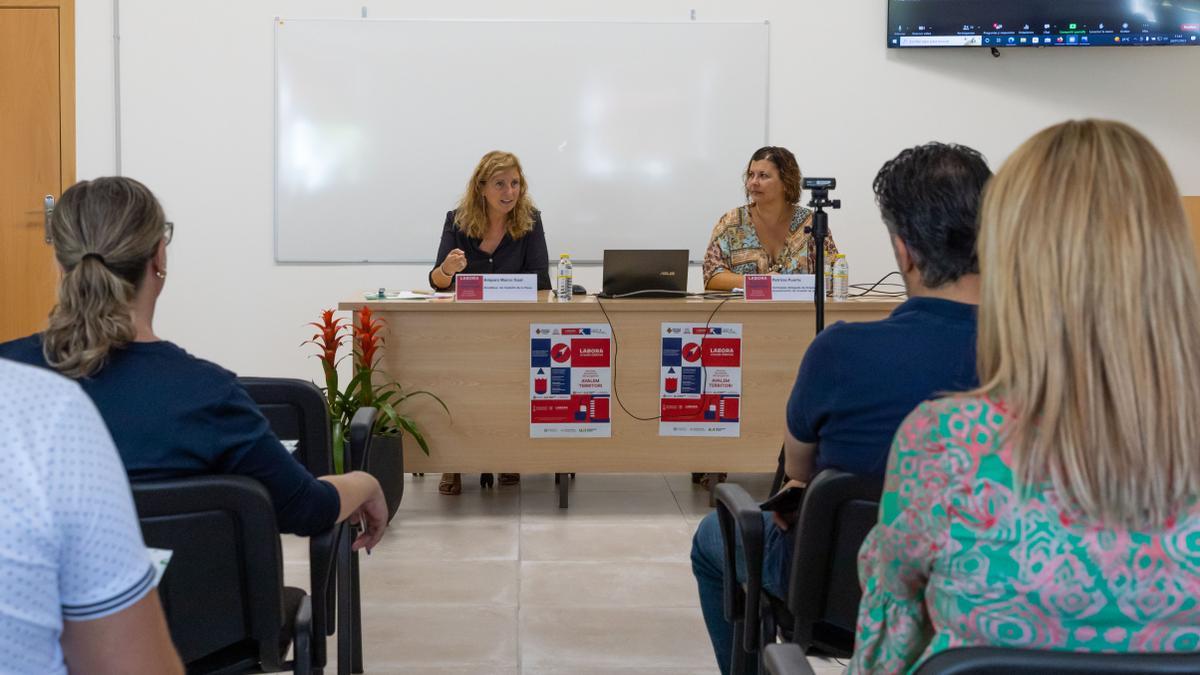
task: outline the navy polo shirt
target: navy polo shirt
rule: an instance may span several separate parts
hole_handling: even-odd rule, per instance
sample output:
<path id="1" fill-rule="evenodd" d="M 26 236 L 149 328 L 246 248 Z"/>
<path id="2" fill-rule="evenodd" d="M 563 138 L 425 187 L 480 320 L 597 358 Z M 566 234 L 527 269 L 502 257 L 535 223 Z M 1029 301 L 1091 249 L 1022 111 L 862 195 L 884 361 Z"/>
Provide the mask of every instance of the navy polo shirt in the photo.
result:
<path id="1" fill-rule="evenodd" d="M 171 342 L 133 342 L 111 352 L 105 366 L 95 375 L 77 381 L 92 400 L 108 427 L 131 480 L 151 480 L 209 474 L 240 474 L 261 481 L 271 497 L 280 531 L 307 536 L 325 531 L 335 523 L 340 510 L 340 496 L 331 484 L 315 479 L 281 444 L 249 394 L 239 385 L 234 374 L 210 362 L 195 357 Z M 0 344 L 0 357 L 49 369 L 44 358 L 40 335 Z"/>
<path id="2" fill-rule="evenodd" d="M 935 298 L 913 297 L 899 306 L 883 321 L 833 324 L 816 337 L 803 358 L 787 407 L 787 428 L 798 441 L 818 444 L 816 469 L 835 468 L 852 473 L 883 475 L 893 437 L 901 422 L 920 402 L 949 393 L 965 391 L 978 386 L 976 363 L 976 306 Z"/>

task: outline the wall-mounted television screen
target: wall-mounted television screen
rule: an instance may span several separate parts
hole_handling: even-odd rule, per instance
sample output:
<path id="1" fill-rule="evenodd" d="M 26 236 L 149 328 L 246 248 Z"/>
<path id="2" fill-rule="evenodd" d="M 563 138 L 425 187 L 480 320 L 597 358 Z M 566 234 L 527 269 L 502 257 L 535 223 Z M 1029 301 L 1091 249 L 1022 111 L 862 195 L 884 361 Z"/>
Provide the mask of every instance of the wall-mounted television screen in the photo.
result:
<path id="1" fill-rule="evenodd" d="M 1059 47 L 1200 45 L 1200 0 L 888 0 L 888 48 L 974 47 Z"/>

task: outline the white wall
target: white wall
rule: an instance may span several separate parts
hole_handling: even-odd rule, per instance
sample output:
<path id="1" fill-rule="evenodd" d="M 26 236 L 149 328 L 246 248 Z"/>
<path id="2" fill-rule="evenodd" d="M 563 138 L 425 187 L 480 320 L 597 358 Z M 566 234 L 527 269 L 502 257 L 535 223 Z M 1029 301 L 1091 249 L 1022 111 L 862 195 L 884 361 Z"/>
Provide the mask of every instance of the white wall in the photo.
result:
<path id="1" fill-rule="evenodd" d="M 552 0 L 513 0 L 502 5 L 474 0 L 449 3 L 369 2 L 370 17 L 606 19 L 681 20 L 694 8 L 698 20 L 769 20 L 771 24 L 770 141 L 794 149 L 807 175 L 836 175 L 845 207 L 830 218 L 835 238 L 851 262 L 852 282 L 872 281 L 892 269 L 891 252 L 872 201 L 870 182 L 880 164 L 904 147 L 931 140 L 956 141 L 977 147 L 997 167 L 1019 142 L 1046 125 L 1072 117 L 1097 116 L 1125 120 L 1145 132 L 1166 155 L 1185 194 L 1200 194 L 1200 141 L 1193 112 L 1199 108 L 1200 48 L 1156 48 L 1013 50 L 994 60 L 986 51 L 888 51 L 884 46 L 886 1 L 803 2 L 756 0 L 741 3 L 615 0 L 607 3 L 563 3 Z M 200 1 L 121 0 L 122 170 L 156 190 L 178 228 L 170 253 L 170 277 L 155 324 L 159 334 L 242 374 L 316 377 L 319 371 L 297 345 L 312 334 L 303 325 L 323 309 L 366 289 L 423 287 L 427 267 L 390 265 L 278 265 L 272 260 L 271 164 L 272 16 L 358 16 L 362 5 L 318 0 Z M 116 171 L 112 24 L 113 0 L 77 2 L 77 113 L 79 178 L 108 174 Z M 576 271 L 581 284 L 598 289 L 599 270 L 587 267 Z M 694 236 L 706 240 L 712 223 L 700 223 Z M 495 64 L 481 64 L 481 77 L 496 77 Z M 192 100 L 217 101 L 219 106 L 188 106 Z"/>

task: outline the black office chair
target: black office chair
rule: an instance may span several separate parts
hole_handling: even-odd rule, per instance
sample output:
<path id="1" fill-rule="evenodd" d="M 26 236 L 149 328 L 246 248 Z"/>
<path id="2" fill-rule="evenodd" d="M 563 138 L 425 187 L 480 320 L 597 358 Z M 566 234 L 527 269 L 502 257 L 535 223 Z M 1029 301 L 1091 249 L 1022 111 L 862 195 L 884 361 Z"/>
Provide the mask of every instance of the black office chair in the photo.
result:
<path id="1" fill-rule="evenodd" d="M 756 658 L 762 642 L 760 638 L 760 609 L 764 542 L 762 512 L 758 504 L 741 485 L 733 483 L 717 484 L 713 492 L 718 520 L 722 535 L 723 551 L 723 600 L 724 618 L 733 625 L 733 639 L 731 675 L 744 674 L 751 660 Z M 745 583 L 739 583 L 736 570 L 736 548 L 740 542 L 743 548 L 747 579 Z"/>
<path id="2" fill-rule="evenodd" d="M 741 485 L 727 484 L 717 487 L 718 513 L 725 545 L 725 615 L 735 626 L 735 643 L 731 668 L 736 673 L 744 672 L 752 659 L 761 659 L 763 646 L 775 642 L 777 636 L 798 644 L 803 652 L 845 658 L 853 654 L 855 624 L 861 594 L 856 571 L 857 551 L 877 519 L 878 503 L 882 490 L 882 478 L 859 476 L 827 468 L 808 484 L 794 532 L 795 541 L 787 600 L 766 593 L 761 583 L 764 546 L 761 509 Z M 741 544 L 746 566 L 746 584 L 737 584 L 734 553 L 737 544 Z"/>
<path id="3" fill-rule="evenodd" d="M 320 673 L 327 661 L 326 638 L 338 631 L 338 674 L 363 672 L 362 632 L 357 557 L 350 549 L 354 533 L 349 522 L 344 522 L 326 532 L 309 539 L 310 582 L 313 595 L 314 624 L 313 657 L 316 672 Z M 294 455 L 313 476 L 333 474 L 331 429 L 328 412 L 322 391 L 310 382 L 298 379 L 243 377 L 238 380 L 256 402 L 278 438 L 298 441 Z M 353 457 L 367 457 L 376 412 L 374 408 L 363 408 L 352 420 L 350 446 L 351 467 L 363 466 L 362 459 L 355 465 Z"/>
<path id="4" fill-rule="evenodd" d="M 808 486 L 796 528 L 796 539 L 786 605 L 780 615 L 786 619 L 780 625 L 789 641 L 797 643 L 807 653 L 814 649 L 821 654 L 841 658 L 853 655 L 855 630 L 861 593 L 857 572 L 858 551 L 878 519 L 879 503 L 883 489 L 883 477 L 862 476 L 826 468 Z M 793 620 L 789 628 L 786 622 L 788 612 Z"/>
<path id="5" fill-rule="evenodd" d="M 770 675 L 814 675 L 814 672 L 804 652 L 799 646 L 793 643 L 766 644 L 763 661 L 766 671 Z"/>
<path id="6" fill-rule="evenodd" d="M 293 670 L 299 675 L 312 673 L 312 605 L 302 589 L 283 587 L 282 555 L 274 508 L 267 490 L 255 480 L 241 476 L 220 475 L 132 483 L 132 491 L 146 545 L 174 552 L 158 588 L 173 642 L 189 672 L 226 674 Z M 293 660 L 284 660 L 289 646 L 294 646 Z"/>
<path id="7" fill-rule="evenodd" d="M 994 647 L 972 647 L 947 650 L 936 654 L 923 663 L 915 673 L 921 675 L 1179 675 L 1200 673 L 1200 653 L 1159 653 L 1091 654 L 1057 651 L 1017 649 Z"/>

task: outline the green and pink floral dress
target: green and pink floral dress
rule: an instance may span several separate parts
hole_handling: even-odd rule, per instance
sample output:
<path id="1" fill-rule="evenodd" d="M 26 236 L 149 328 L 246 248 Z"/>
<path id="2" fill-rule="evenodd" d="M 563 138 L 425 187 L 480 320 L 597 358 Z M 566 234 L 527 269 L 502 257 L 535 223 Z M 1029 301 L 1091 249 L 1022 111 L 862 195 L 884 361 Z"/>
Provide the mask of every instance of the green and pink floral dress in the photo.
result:
<path id="1" fill-rule="evenodd" d="M 859 577 L 865 584 L 858 620 L 856 649 L 849 673 L 898 673 L 910 671 L 934 653 L 956 647 L 985 645 L 1095 652 L 1200 651 L 1200 511 L 1195 500 L 1155 531 L 1132 531 L 1091 522 L 1062 499 L 1049 482 L 1036 488 L 1024 503 L 1016 498 L 1010 453 L 1001 441 L 1008 414 L 1002 403 L 985 398 L 953 397 L 920 405 L 902 424 L 893 443 L 879 521 L 864 543 L 859 556 Z"/>

